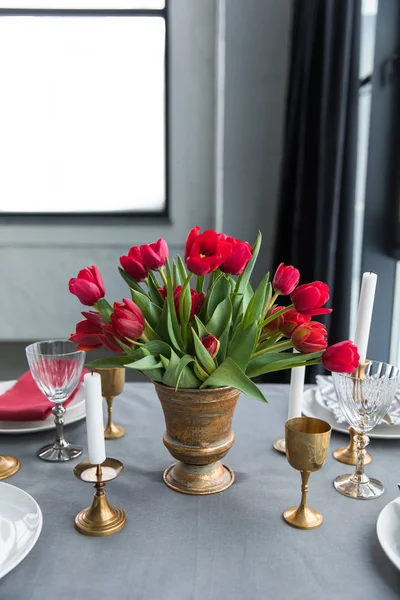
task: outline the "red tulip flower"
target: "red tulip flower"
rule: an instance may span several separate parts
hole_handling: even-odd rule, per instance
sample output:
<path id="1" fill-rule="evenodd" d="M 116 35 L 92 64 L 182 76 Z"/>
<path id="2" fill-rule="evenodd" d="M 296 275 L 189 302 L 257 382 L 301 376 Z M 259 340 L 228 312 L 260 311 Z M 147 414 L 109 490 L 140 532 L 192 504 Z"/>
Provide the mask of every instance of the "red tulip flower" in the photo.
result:
<path id="1" fill-rule="evenodd" d="M 295 308 L 290 309 L 282 315 L 283 321 L 281 328 L 282 333 L 287 337 L 291 337 L 295 329 L 299 326 L 310 321 L 310 317 L 297 312 Z"/>
<path id="2" fill-rule="evenodd" d="M 161 287 L 159 287 L 157 288 L 161 295 L 164 300 L 167 298 L 167 290 L 165 286 Z"/>
<path id="3" fill-rule="evenodd" d="M 342 373 L 351 373 L 355 371 L 359 365 L 360 359 L 357 346 L 354 345 L 351 341 L 347 340 L 335 344 L 327 348 L 322 357 L 322 363 L 325 368 L 330 371 Z"/>
<path id="4" fill-rule="evenodd" d="M 206 349 L 208 351 L 212 358 L 215 358 L 219 350 L 220 344 L 219 340 L 212 334 L 210 334 L 202 338 L 201 337 L 201 342 Z"/>
<path id="5" fill-rule="evenodd" d="M 160 268 L 164 266 L 168 257 L 168 246 L 166 241 L 162 237 L 158 241 L 153 243 L 149 245 L 144 245 L 140 246 L 140 250 L 142 259 L 144 264 L 148 269 L 155 270 Z"/>
<path id="6" fill-rule="evenodd" d="M 77 344 L 77 350 L 89 351 L 94 349 L 103 347 L 104 343 L 103 332 L 102 328 L 103 322 L 98 312 L 90 311 L 82 314 L 87 318 L 77 323 L 76 328 L 76 333 L 72 334 L 69 339 Z"/>
<path id="7" fill-rule="evenodd" d="M 191 310 L 189 320 L 190 321 L 199 313 L 202 307 L 204 299 L 205 293 L 199 293 L 195 290 L 191 288 L 190 290 L 191 298 Z M 182 290 L 182 286 L 177 286 L 174 291 L 174 301 L 176 313 L 179 321 L 179 306 L 180 298 Z"/>
<path id="8" fill-rule="evenodd" d="M 120 256 L 120 263 L 122 267 L 126 272 L 129 275 L 136 281 L 139 282 L 143 280 L 147 277 L 147 270 L 142 257 L 141 250 L 141 246 L 134 246 L 129 250 L 128 255 Z"/>
<path id="9" fill-rule="evenodd" d="M 228 259 L 223 262 L 220 266 L 221 271 L 234 275 L 238 275 L 242 273 L 250 260 L 252 255 L 252 248 L 248 242 L 237 239 L 222 233 L 218 235 L 220 240 L 227 242 L 231 245 L 231 254 Z"/>
<path id="10" fill-rule="evenodd" d="M 214 271 L 228 259 L 232 252 L 232 247 L 230 243 L 224 240 L 213 230 L 207 230 L 200 234 L 200 227 L 196 226 L 189 232 L 185 247 L 185 260 L 189 271 L 199 276 L 205 275 Z"/>
<path id="11" fill-rule="evenodd" d="M 322 323 L 314 322 L 310 322 L 298 326 L 294 331 L 291 337 L 291 340 L 294 347 L 298 352 L 305 353 L 319 352 L 327 347 L 327 338 L 326 340 L 327 332 L 325 327 Z"/>
<path id="12" fill-rule="evenodd" d="M 130 299 L 124 298 L 122 303 L 114 302 L 113 313 L 111 314 L 110 321 L 111 330 L 114 336 L 115 336 L 123 341 L 126 339 L 135 340 L 141 337 L 144 331 L 145 325 L 145 320 L 142 312 L 138 306 Z"/>
<path id="13" fill-rule="evenodd" d="M 102 347 L 106 347 L 113 352 L 121 353 L 124 351 L 115 340 L 112 334 L 108 331 L 109 327 L 105 323 L 99 313 L 91 311 L 81 313 L 86 319 L 76 324 L 76 333 L 71 335 L 69 339 L 79 345 L 77 347 L 78 350 L 88 351 Z"/>
<path id="14" fill-rule="evenodd" d="M 268 323 L 264 327 L 264 332 L 268 334 L 275 334 L 281 331 L 283 327 L 284 321 L 284 314 L 277 317 Z M 268 312 L 267 317 L 269 317 L 285 308 L 284 306 L 275 306 Z"/>
<path id="15" fill-rule="evenodd" d="M 332 312 L 332 309 L 325 308 L 321 308 L 329 299 L 329 288 L 325 283 L 318 281 L 308 284 L 304 284 L 295 289 L 290 296 L 295 308 L 299 313 L 310 316 L 324 314 Z"/>
<path id="16" fill-rule="evenodd" d="M 300 278 L 300 274 L 298 270 L 292 266 L 286 266 L 282 262 L 278 267 L 275 273 L 272 284 L 275 291 L 281 295 L 287 295 L 291 294 L 298 284 Z"/>
<path id="17" fill-rule="evenodd" d="M 87 306 L 94 306 L 100 299 L 104 297 L 105 293 L 104 283 L 99 271 L 95 265 L 91 267 L 87 267 L 79 272 L 77 278 L 71 278 L 69 281 L 69 291 L 73 294 L 77 296 L 81 303 Z"/>

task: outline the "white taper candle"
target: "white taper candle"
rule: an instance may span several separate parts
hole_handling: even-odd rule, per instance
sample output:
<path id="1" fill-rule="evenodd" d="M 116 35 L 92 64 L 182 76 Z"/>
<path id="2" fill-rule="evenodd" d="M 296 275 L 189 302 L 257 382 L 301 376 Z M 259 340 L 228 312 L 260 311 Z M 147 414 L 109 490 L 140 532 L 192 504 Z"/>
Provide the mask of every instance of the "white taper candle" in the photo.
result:
<path id="1" fill-rule="evenodd" d="M 302 405 L 304 389 L 305 371 L 305 367 L 304 366 L 300 367 L 296 367 L 291 369 L 290 393 L 289 400 L 288 419 L 301 416 L 302 412 Z M 293 352 L 296 353 L 297 352 L 294 348 Z"/>
<path id="2" fill-rule="evenodd" d="M 89 461 L 90 463 L 95 465 L 103 463 L 106 457 L 105 450 L 103 414 L 102 402 L 103 404 L 101 384 L 101 377 L 99 373 L 87 373 L 84 377 L 85 398 L 86 412 L 86 421 Z"/>
<path id="3" fill-rule="evenodd" d="M 363 276 L 358 308 L 356 332 L 354 342 L 358 349 L 360 356 L 360 363 L 364 363 L 366 361 L 371 322 L 374 302 L 375 293 L 377 281 L 377 275 L 374 273 L 365 272 Z"/>

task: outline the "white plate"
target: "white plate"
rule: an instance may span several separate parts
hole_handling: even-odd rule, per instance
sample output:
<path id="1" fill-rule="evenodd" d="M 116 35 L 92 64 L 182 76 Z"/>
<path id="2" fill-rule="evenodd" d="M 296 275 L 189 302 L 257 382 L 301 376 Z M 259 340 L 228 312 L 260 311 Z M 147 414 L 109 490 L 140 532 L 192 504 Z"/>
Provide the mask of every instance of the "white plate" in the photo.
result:
<path id="1" fill-rule="evenodd" d="M 39 536 L 42 528 L 42 515 L 40 507 L 34 499 L 24 491 L 14 486 L 4 483 L 0 483 L 0 579 L 18 565 L 27 555 L 31 551 Z"/>
<path id="2" fill-rule="evenodd" d="M 400 498 L 397 498 L 384 507 L 379 515 L 377 522 L 377 535 L 383 550 L 394 565 L 400 570 Z"/>
<path id="3" fill-rule="evenodd" d="M 316 386 L 305 391 L 303 398 L 303 407 L 302 411 L 305 416 L 317 418 L 327 421 L 331 426 L 334 431 L 348 434 L 348 423 L 338 423 L 335 418 L 334 414 L 328 409 L 319 404 L 315 398 Z M 369 438 L 384 439 L 400 439 L 400 425 L 386 425 L 377 425 L 372 431 L 367 434 Z"/>
<path id="4" fill-rule="evenodd" d="M 17 434 L 30 433 L 38 431 L 43 431 L 55 428 L 54 417 L 51 413 L 48 418 L 44 420 L 34 421 L 0 421 L 0 434 Z M 67 405 L 64 420 L 64 425 L 68 425 L 85 418 L 85 405 L 84 388 L 83 383 L 81 383 L 75 396 L 71 402 Z M 15 381 L 0 382 L 0 394 L 4 393 L 17 382 Z"/>

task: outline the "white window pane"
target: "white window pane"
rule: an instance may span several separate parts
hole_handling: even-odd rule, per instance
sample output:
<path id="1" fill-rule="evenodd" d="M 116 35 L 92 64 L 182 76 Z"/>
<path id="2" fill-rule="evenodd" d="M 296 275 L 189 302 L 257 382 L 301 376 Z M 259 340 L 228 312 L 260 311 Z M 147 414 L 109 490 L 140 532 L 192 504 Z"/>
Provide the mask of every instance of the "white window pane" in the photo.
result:
<path id="1" fill-rule="evenodd" d="M 157 17 L 67 17 L 1 17 L 0 22 L 0 145 L 0 212 L 78 212 L 134 210 L 155 211 L 165 207 L 165 131 L 164 74 L 165 20 Z"/>
<path id="2" fill-rule="evenodd" d="M 165 6 L 165 0 L 0 0 L 0 8 L 17 9 L 106 9 L 163 9 Z"/>

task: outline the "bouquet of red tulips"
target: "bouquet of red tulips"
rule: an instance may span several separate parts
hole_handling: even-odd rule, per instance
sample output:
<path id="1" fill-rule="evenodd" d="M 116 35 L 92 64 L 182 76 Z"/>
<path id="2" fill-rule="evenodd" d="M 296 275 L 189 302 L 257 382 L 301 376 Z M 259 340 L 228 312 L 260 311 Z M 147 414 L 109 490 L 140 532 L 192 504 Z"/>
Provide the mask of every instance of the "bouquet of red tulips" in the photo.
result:
<path id="1" fill-rule="evenodd" d="M 133 246 L 126 256 L 120 256 L 120 272 L 129 287 L 130 297 L 111 305 L 106 299 L 102 277 L 95 266 L 85 268 L 69 282 L 69 290 L 85 305 L 94 308 L 83 313 L 84 319 L 77 324 L 76 331 L 70 338 L 83 350 L 105 347 L 119 355 L 91 362 L 90 367 L 124 367 L 140 371 L 153 380 L 175 388 L 202 388 L 232 386 L 257 399 L 266 400 L 251 378 L 267 373 L 294 367 L 322 363 L 330 371 L 353 372 L 360 362 L 357 348 L 348 340 L 327 348 L 327 332 L 325 326 L 311 318 L 332 311 L 324 306 L 329 298 L 328 285 L 319 281 L 298 286 L 300 275 L 298 269 L 280 264 L 272 280 L 266 274 L 254 290 L 250 279 L 261 245 L 260 232 L 253 247 L 246 242 L 211 230 L 201 232 L 197 225 L 190 231 L 186 242 L 184 260 L 168 261 L 168 245 L 163 238 L 149 245 Z M 290 303 L 278 305 L 279 296 L 290 297 Z"/>

